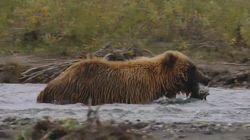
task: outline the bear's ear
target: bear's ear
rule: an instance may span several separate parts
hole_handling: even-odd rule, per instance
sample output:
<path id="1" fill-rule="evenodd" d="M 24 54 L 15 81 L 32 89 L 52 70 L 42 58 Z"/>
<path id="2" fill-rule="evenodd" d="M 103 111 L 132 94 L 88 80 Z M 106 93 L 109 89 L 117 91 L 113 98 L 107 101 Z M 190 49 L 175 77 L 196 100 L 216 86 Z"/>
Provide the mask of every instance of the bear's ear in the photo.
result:
<path id="1" fill-rule="evenodd" d="M 166 69 L 171 68 L 173 68 L 177 60 L 177 58 L 174 54 L 168 53 L 170 54 L 166 54 L 163 64 Z"/>

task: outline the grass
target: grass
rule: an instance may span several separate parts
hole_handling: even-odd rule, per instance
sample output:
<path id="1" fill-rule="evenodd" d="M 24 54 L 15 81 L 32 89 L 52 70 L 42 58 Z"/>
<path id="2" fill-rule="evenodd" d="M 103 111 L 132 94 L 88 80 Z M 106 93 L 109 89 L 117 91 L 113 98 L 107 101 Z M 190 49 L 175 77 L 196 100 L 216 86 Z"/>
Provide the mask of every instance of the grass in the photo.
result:
<path id="1" fill-rule="evenodd" d="M 197 55 L 204 55 L 205 59 L 208 54 L 216 59 L 222 54 L 229 56 L 232 51 L 239 53 L 244 53 L 241 48 L 250 53 L 250 14 L 250 2 L 242 0 L 223 0 L 219 1 L 213 0 L 161 0 L 163 1 L 155 0 L 108 0 L 104 1 L 100 0 L 69 0 L 65 1 L 61 0 L 37 0 L 33 1 L 27 0 L 2 0 L 0 4 L 0 55 L 8 55 L 14 53 L 32 54 L 39 55 L 59 55 L 73 56 L 80 51 L 94 51 L 100 48 L 108 42 L 112 42 L 112 47 L 129 47 L 133 46 L 141 48 L 147 48 L 157 53 L 169 49 L 179 50 L 187 52 L 193 57 L 193 52 L 202 52 Z M 208 49 L 209 53 L 206 53 Z"/>

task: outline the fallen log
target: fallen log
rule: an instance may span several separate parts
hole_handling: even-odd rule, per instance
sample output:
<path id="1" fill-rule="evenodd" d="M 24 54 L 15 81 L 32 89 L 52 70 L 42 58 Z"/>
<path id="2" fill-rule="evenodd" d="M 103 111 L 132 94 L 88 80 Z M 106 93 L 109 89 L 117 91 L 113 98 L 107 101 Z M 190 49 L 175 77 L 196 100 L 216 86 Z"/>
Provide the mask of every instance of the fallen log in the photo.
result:
<path id="1" fill-rule="evenodd" d="M 46 83 L 58 76 L 61 73 L 74 63 L 80 60 L 70 60 L 65 62 L 59 63 L 57 63 L 46 65 L 41 66 L 29 69 L 21 74 L 21 76 L 20 81 L 24 83 L 37 83 L 39 82 Z"/>
<path id="2" fill-rule="evenodd" d="M 21 72 L 21 76 L 19 79 L 21 82 L 26 83 L 46 83 L 58 76 L 61 73 L 73 64 L 82 59 L 79 59 L 75 60 L 68 60 L 64 62 L 45 65 L 40 66 L 32 68 L 29 69 L 22 73 Z M 135 57 L 146 56 L 153 56 L 153 53 L 148 50 L 136 48 L 132 47 L 133 48 L 127 48 L 115 49 L 110 46 L 110 43 L 99 50 L 93 53 L 87 54 L 83 54 L 86 56 L 80 56 L 80 58 L 84 59 L 90 57 L 98 57 L 103 58 L 110 61 L 123 61 L 131 59 L 134 59 Z"/>

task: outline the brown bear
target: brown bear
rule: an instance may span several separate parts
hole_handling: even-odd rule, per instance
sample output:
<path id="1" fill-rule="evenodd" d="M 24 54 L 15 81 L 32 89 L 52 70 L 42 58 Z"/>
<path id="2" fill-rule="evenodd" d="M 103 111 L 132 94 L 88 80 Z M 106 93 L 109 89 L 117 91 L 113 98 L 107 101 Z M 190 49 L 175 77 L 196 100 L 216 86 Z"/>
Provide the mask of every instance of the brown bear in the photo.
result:
<path id="1" fill-rule="evenodd" d="M 199 83 L 208 84 L 209 79 L 200 72 L 189 58 L 183 54 L 177 51 L 166 51 L 166 52 L 151 58 L 143 57 L 135 60 L 121 61 L 114 61 L 114 62 L 96 58 L 94 59 L 86 59 L 75 63 L 48 84 L 46 88 L 41 92 L 37 98 L 37 102 L 42 103 L 53 103 L 62 104 L 81 103 L 88 104 L 90 100 L 92 105 L 111 103 L 146 104 L 165 95 L 171 97 L 181 91 L 191 95 L 191 97 L 202 99 L 204 98 L 199 93 Z"/>

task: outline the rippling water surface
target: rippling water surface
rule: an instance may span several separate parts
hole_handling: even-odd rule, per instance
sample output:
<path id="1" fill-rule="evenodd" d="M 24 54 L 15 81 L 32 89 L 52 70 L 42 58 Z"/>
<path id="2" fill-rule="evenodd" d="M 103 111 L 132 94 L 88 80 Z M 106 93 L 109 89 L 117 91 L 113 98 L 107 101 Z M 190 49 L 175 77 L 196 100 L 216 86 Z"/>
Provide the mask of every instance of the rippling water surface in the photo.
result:
<path id="1" fill-rule="evenodd" d="M 159 104 L 155 103 L 144 105 L 113 104 L 101 105 L 99 116 L 103 119 L 128 120 L 134 121 L 138 119 L 145 121 L 149 121 L 178 122 L 203 121 L 224 122 L 250 122 L 250 90 L 244 89 L 232 89 L 210 88 L 210 94 L 207 98 L 207 101 L 180 102 L 173 104 Z M 0 84 L 0 119 L 3 119 L 7 117 L 34 118 L 40 118 L 46 116 L 50 116 L 54 118 L 67 118 L 69 117 L 84 120 L 88 109 L 88 107 L 81 104 L 65 105 L 41 104 L 36 103 L 36 98 L 39 93 L 45 86 L 44 84 Z"/>

